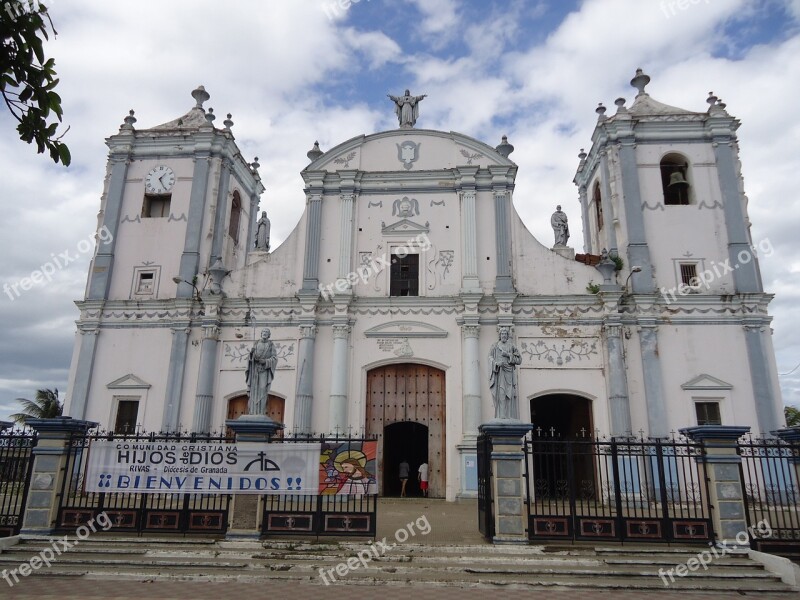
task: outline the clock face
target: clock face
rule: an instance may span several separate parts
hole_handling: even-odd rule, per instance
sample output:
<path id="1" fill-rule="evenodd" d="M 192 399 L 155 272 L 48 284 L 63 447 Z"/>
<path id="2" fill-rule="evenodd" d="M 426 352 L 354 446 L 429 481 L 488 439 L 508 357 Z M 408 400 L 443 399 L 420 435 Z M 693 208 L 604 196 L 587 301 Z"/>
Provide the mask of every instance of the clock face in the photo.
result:
<path id="1" fill-rule="evenodd" d="M 164 165 L 160 165 L 153 168 L 147 175 L 145 179 L 145 185 L 147 193 L 156 194 L 163 194 L 169 192 L 173 187 L 175 180 L 175 172 L 169 167 Z"/>

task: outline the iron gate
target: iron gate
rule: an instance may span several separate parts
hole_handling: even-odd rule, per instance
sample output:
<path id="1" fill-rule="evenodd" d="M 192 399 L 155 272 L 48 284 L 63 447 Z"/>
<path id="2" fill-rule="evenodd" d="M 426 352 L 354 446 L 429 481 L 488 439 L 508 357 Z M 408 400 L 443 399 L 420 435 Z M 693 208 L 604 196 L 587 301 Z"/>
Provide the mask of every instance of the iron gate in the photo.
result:
<path id="1" fill-rule="evenodd" d="M 59 500 L 56 529 L 64 531 L 73 530 L 95 518 L 101 513 L 105 513 L 112 524 L 110 531 L 140 533 L 189 533 L 222 534 L 227 532 L 230 495 L 206 494 L 159 494 L 86 492 L 84 488 L 84 475 L 92 440 L 117 440 L 128 443 L 151 442 L 177 443 L 182 442 L 206 442 L 233 443 L 232 439 L 220 436 L 197 434 L 168 434 L 160 433 L 125 435 L 105 434 L 98 432 L 74 435 L 71 439 L 66 462 L 66 472 Z"/>
<path id="2" fill-rule="evenodd" d="M 32 473 L 34 459 L 33 450 L 37 443 L 37 437 L 35 433 L 12 430 L 0 431 L 0 537 L 17 535 L 20 530 Z"/>
<path id="3" fill-rule="evenodd" d="M 478 489 L 478 509 L 479 531 L 487 540 L 492 540 L 495 532 L 494 527 L 493 499 L 492 488 L 492 465 L 491 458 L 492 448 L 491 437 L 482 434 L 478 437 L 477 445 Z"/>
<path id="4" fill-rule="evenodd" d="M 287 436 L 272 443 L 312 442 L 321 444 L 320 466 L 326 473 L 320 480 L 327 487 L 318 495 L 296 494 L 264 495 L 263 500 L 262 531 L 263 535 L 295 535 L 375 537 L 377 530 L 377 480 L 374 473 L 367 469 L 362 472 L 367 475 L 354 484 L 351 478 L 345 483 L 334 464 L 338 456 L 346 455 L 365 459 L 362 467 L 368 466 L 375 457 L 377 449 L 377 437 L 352 438 L 328 437 L 324 436 Z M 358 486 L 360 495 L 341 493 L 345 486 Z"/>
<path id="5" fill-rule="evenodd" d="M 773 438 L 756 438 L 747 436 L 739 441 L 738 452 L 742 459 L 741 468 L 742 485 L 751 544 L 754 549 L 778 553 L 792 552 L 797 553 L 800 549 L 800 445 Z"/>
<path id="6" fill-rule="evenodd" d="M 695 459 L 704 454 L 702 445 L 683 439 L 611 438 L 602 440 L 589 437 L 566 440 L 536 436 L 525 442 L 528 515 L 528 535 L 530 540 L 556 539 L 569 540 L 669 542 L 712 542 L 713 530 L 707 500 L 708 494 L 704 463 Z"/>

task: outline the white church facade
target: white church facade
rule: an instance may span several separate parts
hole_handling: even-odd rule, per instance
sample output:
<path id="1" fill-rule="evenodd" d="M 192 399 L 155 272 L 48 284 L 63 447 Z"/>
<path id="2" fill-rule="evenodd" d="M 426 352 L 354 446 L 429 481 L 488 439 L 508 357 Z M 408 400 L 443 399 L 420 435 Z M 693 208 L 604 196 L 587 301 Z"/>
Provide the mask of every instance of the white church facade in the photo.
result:
<path id="1" fill-rule="evenodd" d="M 150 129 L 137 128 L 133 112 L 107 141 L 110 150 L 98 224 L 113 234 L 97 245 L 80 311 L 65 413 L 119 431 L 217 431 L 246 409 L 248 352 L 267 327 L 279 357 L 266 411 L 290 432 L 378 435 L 382 494 L 397 494 L 399 462 L 430 463 L 432 497 L 474 496 L 478 485 L 475 463 L 477 427 L 496 415 L 489 386 L 488 354 L 505 326 L 522 358 L 517 373 L 519 419 L 563 436 L 628 435 L 662 436 L 694 424 L 752 425 L 754 431 L 771 432 L 784 424 L 767 308 L 772 296 L 764 292 L 758 266 L 759 245 L 751 239 L 736 138 L 739 123 L 713 95 L 706 111 L 692 112 L 659 103 L 644 90 L 650 78 L 640 72 L 631 82 L 639 93 L 629 107 L 620 98 L 612 115 L 601 105 L 590 149 L 582 153 L 575 177 L 584 229 L 583 252 L 576 258 L 571 241 L 551 247 L 534 239 L 514 209 L 515 165 L 507 139 L 496 148 L 464 135 L 414 127 L 422 96 L 410 112 L 397 111 L 401 128 L 350 139 L 323 153 L 316 144 L 301 175 L 306 208 L 296 228 L 279 247 L 269 247 L 268 221 L 258 219 L 262 186 L 257 163 L 244 160 L 232 133 L 230 117 L 219 127 L 203 105 L 209 96 L 201 87 L 192 92 L 197 104 L 183 117 Z"/>

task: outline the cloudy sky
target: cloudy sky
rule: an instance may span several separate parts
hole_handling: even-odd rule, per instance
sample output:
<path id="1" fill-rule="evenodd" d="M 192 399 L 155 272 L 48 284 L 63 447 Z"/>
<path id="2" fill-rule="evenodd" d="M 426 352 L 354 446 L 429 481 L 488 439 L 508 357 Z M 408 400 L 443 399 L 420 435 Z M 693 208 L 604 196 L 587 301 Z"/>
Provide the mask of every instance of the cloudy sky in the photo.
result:
<path id="1" fill-rule="evenodd" d="M 572 180 L 580 147 L 589 147 L 598 101 L 610 106 L 619 95 L 632 101 L 635 91 L 627 84 L 639 66 L 653 78 L 647 92 L 661 101 L 693 110 L 705 110 L 707 93 L 712 89 L 744 123 L 738 131 L 754 241 L 768 240 L 774 252 L 760 262 L 767 291 L 777 294 L 772 308 L 778 371 L 787 374 L 800 363 L 800 235 L 800 200 L 794 178 L 800 174 L 800 125 L 796 119 L 800 77 L 800 0 L 359 0 L 343 10 L 346 0 L 191 0 L 112 2 L 105 0 L 51 0 L 50 11 L 59 36 L 46 48 L 56 61 L 73 164 L 65 170 L 17 139 L 12 119 L 0 109 L 0 201 L 4 224 L 1 240 L 0 283 L 13 284 L 68 250 L 74 261 L 19 297 L 0 294 L 0 419 L 17 410 L 16 397 L 32 397 L 38 387 L 65 389 L 78 310 L 72 302 L 83 295 L 104 174 L 106 154 L 104 138 L 116 132 L 130 108 L 135 109 L 139 127 L 150 127 L 180 116 L 192 106 L 191 89 L 203 83 L 221 122 L 227 112 L 233 113 L 233 131 L 246 158 L 258 156 L 265 185 L 260 207 L 270 212 L 276 243 L 291 232 L 305 205 L 300 173 L 315 139 L 324 150 L 353 136 L 397 127 L 388 93 L 427 93 L 417 127 L 459 131 L 496 146 L 504 133 L 517 148 L 512 157 L 520 167 L 514 205 L 535 236 L 550 243 L 549 215 L 559 202 L 571 219 L 572 239 L 581 251 L 580 210 Z M 800 369 L 781 377 L 784 402 L 800 404 Z"/>

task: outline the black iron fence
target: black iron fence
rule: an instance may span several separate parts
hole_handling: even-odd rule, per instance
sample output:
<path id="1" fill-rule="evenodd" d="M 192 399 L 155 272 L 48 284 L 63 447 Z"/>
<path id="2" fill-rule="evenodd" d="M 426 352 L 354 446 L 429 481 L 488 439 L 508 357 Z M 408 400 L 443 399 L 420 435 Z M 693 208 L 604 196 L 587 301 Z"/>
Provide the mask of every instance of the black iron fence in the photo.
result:
<path id="1" fill-rule="evenodd" d="M 525 442 L 529 540 L 542 539 L 664 542 L 708 542 L 713 538 L 705 465 L 696 459 L 704 454 L 703 445 L 683 439 L 612 438 L 600 439 L 589 437 L 565 440 L 535 434 Z"/>
<path id="2" fill-rule="evenodd" d="M 488 540 L 492 540 L 495 532 L 492 486 L 492 463 L 491 458 L 492 446 L 491 437 L 482 434 L 478 437 L 477 445 L 478 493 L 478 521 L 480 533 Z"/>
<path id="3" fill-rule="evenodd" d="M 767 551 L 800 551 L 800 444 L 793 444 L 777 439 L 746 436 L 739 441 L 738 450 L 741 460 L 741 473 L 746 512 L 752 547 Z"/>
<path id="4" fill-rule="evenodd" d="M 37 443 L 37 437 L 35 433 L 13 430 L 0 431 L 0 537 L 12 536 L 19 533 L 22 522 L 33 466 L 33 457 L 32 452 Z"/>
<path id="5" fill-rule="evenodd" d="M 268 495 L 264 496 L 261 532 L 265 535 L 295 535 L 375 537 L 377 529 L 377 478 L 372 465 L 376 464 L 377 437 L 344 437 L 320 435 L 316 436 L 289 436 L 272 441 L 275 443 L 321 443 L 320 467 L 326 473 L 321 479 L 320 495 L 294 494 Z"/>
<path id="6" fill-rule="evenodd" d="M 129 443 L 148 442 L 176 443 L 183 442 L 206 442 L 233 443 L 233 439 L 218 435 L 150 433 L 138 433 L 127 435 L 97 432 L 90 432 L 72 437 L 68 451 L 64 478 L 57 515 L 56 529 L 64 531 L 74 530 L 105 512 L 111 524 L 110 531 L 140 533 L 150 532 L 161 533 L 192 533 L 223 534 L 227 529 L 231 495 L 209 494 L 166 494 L 103 492 L 86 492 L 83 479 L 92 440 L 117 440 Z"/>

